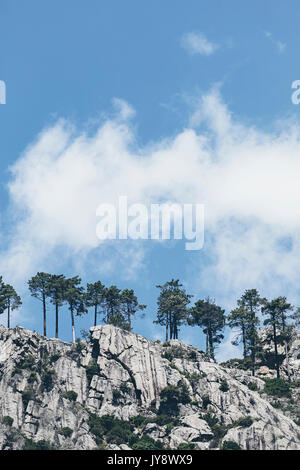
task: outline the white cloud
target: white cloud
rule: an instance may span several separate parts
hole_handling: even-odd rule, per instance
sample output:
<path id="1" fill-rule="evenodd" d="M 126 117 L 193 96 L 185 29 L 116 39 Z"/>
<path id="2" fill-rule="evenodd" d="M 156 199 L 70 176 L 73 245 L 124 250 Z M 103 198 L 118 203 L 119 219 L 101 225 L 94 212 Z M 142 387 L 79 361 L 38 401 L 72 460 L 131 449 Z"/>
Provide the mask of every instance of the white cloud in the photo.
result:
<path id="1" fill-rule="evenodd" d="M 6 246 L 0 254 L 0 271 L 8 282 L 24 281 L 37 270 L 59 270 L 66 261 L 71 262 L 82 275 L 86 272 L 117 272 L 127 278 L 140 276 L 150 259 L 152 246 L 150 242 L 116 241 L 100 244 L 95 234 L 97 219 L 94 212 L 101 202 L 116 202 L 120 195 L 127 195 L 129 202 L 153 203 L 163 198 L 175 202 L 205 203 L 205 253 L 209 263 L 200 263 L 202 252 L 195 253 L 189 269 L 190 279 L 184 279 L 199 292 L 199 286 L 228 309 L 232 306 L 232 292 L 239 296 L 243 289 L 255 287 L 264 290 L 264 295 L 291 295 L 291 301 L 296 301 L 300 274 L 300 186 L 298 182 L 300 171 L 300 127 L 297 120 L 278 123 L 276 130 L 267 132 L 243 124 L 228 109 L 216 88 L 194 102 L 195 108 L 189 126 L 172 138 L 162 140 L 142 148 L 138 145 L 130 118 L 134 115 L 129 105 L 118 102 L 119 111 L 116 116 L 101 123 L 93 134 L 84 133 L 65 121 L 59 121 L 53 126 L 43 130 L 12 167 L 9 184 L 10 208 L 4 220 L 11 220 Z"/>
<path id="2" fill-rule="evenodd" d="M 200 33 L 191 32 L 183 35 L 181 39 L 181 45 L 186 51 L 192 55 L 197 54 L 208 56 L 214 53 L 218 49 L 218 45 L 208 40 L 204 34 Z"/>
<path id="3" fill-rule="evenodd" d="M 286 44 L 278 40 L 274 39 L 272 33 L 271 34 L 268 30 L 267 32 L 266 30 L 265 35 L 273 44 L 276 48 L 278 53 L 280 54 L 284 52 L 286 48 Z"/>

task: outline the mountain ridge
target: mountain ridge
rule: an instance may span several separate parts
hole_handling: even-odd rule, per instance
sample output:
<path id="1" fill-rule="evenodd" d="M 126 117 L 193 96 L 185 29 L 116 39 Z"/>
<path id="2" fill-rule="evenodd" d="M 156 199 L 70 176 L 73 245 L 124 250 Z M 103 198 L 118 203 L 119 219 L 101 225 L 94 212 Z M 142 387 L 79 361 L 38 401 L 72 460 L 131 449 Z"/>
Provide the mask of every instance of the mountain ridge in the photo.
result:
<path id="1" fill-rule="evenodd" d="M 271 404 L 278 403 L 264 393 L 265 382 L 261 378 L 253 377 L 246 371 L 224 367 L 207 357 L 205 353 L 193 346 L 174 340 L 164 343 L 151 341 L 141 336 L 110 325 L 100 325 L 90 329 L 91 333 L 90 340 L 81 341 L 74 345 L 56 339 L 48 338 L 19 326 L 9 330 L 0 325 L 0 449 L 14 449 L 31 448 L 88 449 L 105 448 L 109 449 L 164 448 L 176 449 L 180 448 L 219 449 L 228 446 L 249 450 L 266 449 L 300 449 L 300 429 L 293 419 Z M 291 394 L 298 394 L 298 390 L 293 388 Z"/>

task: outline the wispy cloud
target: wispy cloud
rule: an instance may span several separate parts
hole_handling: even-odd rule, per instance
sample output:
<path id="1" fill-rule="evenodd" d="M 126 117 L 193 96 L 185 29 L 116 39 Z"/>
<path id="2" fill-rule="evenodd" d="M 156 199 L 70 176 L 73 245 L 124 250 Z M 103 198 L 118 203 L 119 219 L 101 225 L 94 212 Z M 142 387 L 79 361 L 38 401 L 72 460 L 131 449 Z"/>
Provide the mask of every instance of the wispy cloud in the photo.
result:
<path id="1" fill-rule="evenodd" d="M 276 48 L 279 54 L 283 53 L 284 52 L 286 48 L 286 44 L 278 40 L 274 39 L 272 33 L 268 31 L 266 31 L 265 34 L 266 38 L 268 38 L 273 44 Z"/>
<path id="2" fill-rule="evenodd" d="M 5 220 L 10 220 L 6 241 L 3 233 L 0 257 L 0 271 L 7 282 L 24 281 L 37 270 L 60 270 L 64 262 L 75 265 L 78 272 L 123 274 L 127 277 L 140 276 L 153 255 L 151 242 L 140 243 L 134 240 L 99 242 L 96 236 L 96 207 L 103 202 L 117 202 L 119 195 L 127 195 L 129 203 L 136 202 L 147 204 L 163 199 L 181 203 L 190 202 L 205 204 L 205 265 L 201 260 L 202 252 L 195 253 L 189 265 L 189 278 L 184 279 L 190 286 L 195 283 L 194 292 L 204 292 L 216 298 L 217 303 L 230 308 L 230 299 L 240 296 L 243 289 L 255 287 L 263 290 L 263 295 L 292 295 L 291 302 L 296 295 L 300 273 L 300 188 L 298 178 L 300 171 L 300 125 L 297 119 L 280 122 L 275 130 L 267 132 L 249 126 L 238 120 L 223 101 L 217 88 L 194 100 L 194 112 L 190 120 L 190 125 L 171 138 L 166 138 L 141 148 L 130 120 L 134 113 L 126 103 L 115 101 L 118 111 L 116 115 L 100 123 L 94 133 L 86 133 L 63 120 L 43 130 L 12 167 L 9 184 L 10 208 Z"/>
<path id="3" fill-rule="evenodd" d="M 192 55 L 197 54 L 208 56 L 214 53 L 218 49 L 218 45 L 208 40 L 204 34 L 200 33 L 190 32 L 191 33 L 186 33 L 182 36 L 181 41 L 182 46 L 188 53 Z"/>

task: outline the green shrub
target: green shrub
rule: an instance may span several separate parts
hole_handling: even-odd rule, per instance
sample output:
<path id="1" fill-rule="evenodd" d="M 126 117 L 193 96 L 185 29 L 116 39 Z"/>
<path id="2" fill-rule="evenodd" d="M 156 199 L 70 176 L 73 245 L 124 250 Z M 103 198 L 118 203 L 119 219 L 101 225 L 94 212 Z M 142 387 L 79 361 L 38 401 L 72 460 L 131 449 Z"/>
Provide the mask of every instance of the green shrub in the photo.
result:
<path id="1" fill-rule="evenodd" d="M 193 443 L 181 443 L 180 445 L 179 443 L 178 450 L 194 450 L 195 448 L 195 444 Z"/>
<path id="2" fill-rule="evenodd" d="M 224 441 L 221 447 L 221 450 L 242 450 L 240 446 L 235 442 L 233 441 Z"/>
<path id="3" fill-rule="evenodd" d="M 119 389 L 114 389 L 112 392 L 112 403 L 116 405 L 119 401 L 121 397 L 122 399 L 122 394 Z"/>
<path id="4" fill-rule="evenodd" d="M 2 421 L 2 425 L 3 424 L 10 427 L 13 425 L 13 420 L 14 422 L 13 418 L 12 418 L 9 416 L 4 416 L 1 421 Z"/>
<path id="5" fill-rule="evenodd" d="M 126 426 L 124 421 L 120 421 L 122 422 L 116 422 L 110 431 L 106 434 L 106 439 L 108 443 L 113 443 L 118 445 L 123 443 L 128 444 L 132 437 L 133 437 L 132 432 L 130 428 L 130 426 Z"/>
<path id="6" fill-rule="evenodd" d="M 108 443 L 119 444 L 124 443 L 128 443 L 134 440 L 134 436 L 132 432 L 134 430 L 134 426 L 132 422 L 124 421 L 114 417 L 115 416 L 107 415 L 100 417 L 90 412 L 88 423 L 90 431 L 94 436 L 98 445 L 102 445 L 104 436 Z"/>
<path id="7" fill-rule="evenodd" d="M 42 373 L 41 378 L 42 386 L 44 391 L 48 392 L 53 388 L 54 384 L 54 379 L 56 375 L 54 370 L 51 370 L 47 369 Z"/>
<path id="8" fill-rule="evenodd" d="M 135 427 L 140 427 L 147 423 L 148 419 L 145 417 L 141 415 L 138 415 L 134 416 L 129 419 L 130 423 Z"/>
<path id="9" fill-rule="evenodd" d="M 130 388 L 127 383 L 123 382 L 122 382 L 120 386 L 120 390 L 123 394 L 127 394 L 130 393 Z"/>
<path id="10" fill-rule="evenodd" d="M 193 361 L 196 361 L 197 359 L 197 355 L 195 351 L 193 350 L 192 350 L 188 352 L 187 357 L 189 359 Z"/>
<path id="11" fill-rule="evenodd" d="M 101 425 L 106 432 L 110 431 L 114 426 L 123 420 L 120 420 L 111 415 L 104 415 L 98 419 Z"/>
<path id="12" fill-rule="evenodd" d="M 208 395 L 206 395 L 202 397 L 202 408 L 206 410 L 207 410 L 208 405 L 211 404 L 211 401 Z"/>
<path id="13" fill-rule="evenodd" d="M 21 392 L 22 397 L 23 405 L 26 410 L 29 401 L 34 399 L 34 394 L 32 389 L 26 388 Z"/>
<path id="14" fill-rule="evenodd" d="M 101 440 L 104 434 L 104 429 L 101 423 L 101 422 L 100 418 L 96 415 L 92 413 L 90 413 L 88 423 L 90 430 L 91 433 L 95 436 L 97 444 L 101 443 L 103 441 Z"/>
<path id="15" fill-rule="evenodd" d="M 59 354 L 54 354 L 52 355 L 51 355 L 49 359 L 51 363 L 53 363 L 57 362 L 57 360 L 62 356 Z"/>
<path id="16" fill-rule="evenodd" d="M 86 345 L 79 339 L 77 339 L 76 344 L 76 352 L 79 354 L 83 353 L 82 352 L 86 347 Z"/>
<path id="17" fill-rule="evenodd" d="M 86 374 L 88 382 L 89 386 L 94 375 L 99 375 L 100 371 L 99 367 L 95 358 L 91 359 L 87 367 L 86 368 Z"/>
<path id="18" fill-rule="evenodd" d="M 36 362 L 34 357 L 31 354 L 24 356 L 23 360 L 18 363 L 18 367 L 22 369 L 28 369 L 30 370 L 34 366 Z"/>
<path id="19" fill-rule="evenodd" d="M 283 408 L 283 405 L 278 401 L 271 403 L 274 408 L 279 409 Z"/>
<path id="20" fill-rule="evenodd" d="M 162 450 L 163 448 L 163 443 L 157 440 L 156 441 L 152 438 L 150 436 L 144 435 L 133 444 L 132 447 L 133 450 Z"/>
<path id="21" fill-rule="evenodd" d="M 207 414 L 202 415 L 202 419 L 204 419 L 212 430 L 213 430 L 214 426 L 218 424 L 219 421 L 216 415 L 211 412 L 205 413 Z"/>
<path id="22" fill-rule="evenodd" d="M 249 382 L 248 384 L 248 388 L 252 391 L 257 391 L 258 389 L 258 387 L 256 383 L 254 382 Z"/>
<path id="23" fill-rule="evenodd" d="M 272 379 L 266 379 L 265 382 L 264 392 L 269 395 L 279 397 L 286 397 L 290 398 L 291 394 L 290 387 L 289 383 L 279 378 L 276 378 Z"/>
<path id="24" fill-rule="evenodd" d="M 179 383 L 178 386 L 170 385 L 161 390 L 160 395 L 161 402 L 160 403 L 159 413 L 163 414 L 167 414 L 169 413 L 174 414 L 178 414 L 178 406 L 181 402 L 181 404 L 186 404 L 191 402 L 191 399 L 189 395 L 187 387 L 185 383 Z"/>
<path id="25" fill-rule="evenodd" d="M 78 394 L 74 391 L 67 391 L 62 394 L 63 398 L 67 399 L 71 401 L 74 401 L 74 403 L 77 399 Z"/>
<path id="26" fill-rule="evenodd" d="M 44 440 L 42 440 L 35 442 L 33 440 L 26 438 L 25 441 L 25 443 L 23 447 L 23 450 L 54 450 L 54 446 L 48 441 Z"/>
<path id="27" fill-rule="evenodd" d="M 67 438 L 71 437 L 71 436 L 73 432 L 74 431 L 70 428 L 68 427 L 64 427 L 58 431 L 58 434 L 62 435 Z"/>
<path id="28" fill-rule="evenodd" d="M 186 353 L 184 349 L 181 346 L 171 345 L 166 352 L 162 354 L 162 357 L 167 359 L 170 361 L 175 358 L 184 358 L 186 357 Z"/>
<path id="29" fill-rule="evenodd" d="M 226 380 L 227 379 L 222 379 L 221 381 L 220 390 L 223 392 L 225 392 L 229 391 L 229 386 Z"/>
<path id="30" fill-rule="evenodd" d="M 252 425 L 254 421 L 253 420 L 250 416 L 246 416 L 248 417 L 242 417 L 237 420 L 233 423 L 233 427 L 248 427 Z"/>
<path id="31" fill-rule="evenodd" d="M 38 380 L 38 378 L 37 373 L 33 371 L 33 373 L 32 371 L 28 379 L 28 383 L 30 383 L 30 384 Z"/>
<path id="32" fill-rule="evenodd" d="M 173 428 L 177 423 L 177 420 L 172 416 L 169 414 L 158 414 L 153 421 L 154 422 L 160 426 L 168 425 L 169 424 L 174 423 L 174 424 Z"/>
<path id="33" fill-rule="evenodd" d="M 184 374 L 188 379 L 193 389 L 194 389 L 199 382 L 199 381 L 202 377 L 202 375 L 196 372 L 195 372 L 191 374 Z"/>

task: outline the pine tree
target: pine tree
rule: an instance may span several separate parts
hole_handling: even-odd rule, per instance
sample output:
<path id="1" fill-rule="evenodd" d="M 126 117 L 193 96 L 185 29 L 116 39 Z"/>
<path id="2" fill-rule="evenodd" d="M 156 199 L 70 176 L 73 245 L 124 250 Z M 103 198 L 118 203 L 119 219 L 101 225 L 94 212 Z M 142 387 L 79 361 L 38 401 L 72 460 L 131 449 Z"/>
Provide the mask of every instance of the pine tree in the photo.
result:
<path id="1" fill-rule="evenodd" d="M 10 285 L 3 282 L 2 278 L 1 276 L 0 283 L 0 313 L 3 313 L 6 309 L 7 311 L 7 328 L 10 328 L 10 319 L 11 311 L 12 311 L 20 307 L 22 303 L 20 296 L 16 293 L 15 289 Z"/>
<path id="2" fill-rule="evenodd" d="M 99 311 L 99 308 L 104 308 L 105 298 L 105 293 L 106 289 L 105 286 L 100 282 L 102 281 L 98 281 L 94 283 L 87 284 L 86 301 L 87 308 L 88 307 L 94 307 L 94 326 L 98 325 L 97 324 L 97 319 Z"/>
<path id="3" fill-rule="evenodd" d="M 225 326 L 225 310 L 215 304 L 215 301 L 208 298 L 204 300 L 199 300 L 195 302 L 195 306 L 191 308 L 189 322 L 190 325 L 194 326 L 196 325 L 202 328 L 204 333 L 206 336 L 206 352 L 208 356 L 214 359 L 215 355 L 215 344 L 219 344 L 224 337 L 222 333 Z"/>
<path id="4" fill-rule="evenodd" d="M 267 315 L 268 316 L 264 322 L 264 325 L 269 325 L 271 328 L 271 333 L 270 337 L 274 345 L 275 366 L 276 368 L 277 378 L 280 378 L 280 364 L 278 350 L 279 345 L 286 342 L 288 337 L 286 336 L 287 326 L 287 312 L 293 309 L 291 304 L 287 303 L 286 297 L 278 297 L 270 301 L 265 301 L 262 311 L 263 315 Z M 285 352 L 288 356 L 287 344 Z M 287 368 L 288 366 L 288 357 L 287 358 Z"/>
<path id="5" fill-rule="evenodd" d="M 105 307 L 104 322 L 108 324 L 111 324 L 113 320 L 117 318 L 118 317 L 120 313 L 121 297 L 121 290 L 116 287 L 116 286 L 113 285 L 105 289 Z"/>
<path id="6" fill-rule="evenodd" d="M 122 310 L 121 305 L 122 298 L 121 297 L 121 290 L 114 285 L 106 288 L 105 293 L 104 322 L 129 331 L 129 324 L 126 319 Z"/>
<path id="7" fill-rule="evenodd" d="M 259 340 L 258 333 L 259 319 L 257 315 L 263 304 L 265 299 L 261 298 L 257 290 L 255 289 L 245 290 L 245 292 L 237 302 L 239 307 L 243 307 L 245 311 L 246 325 L 246 341 L 247 349 L 250 353 L 252 373 L 253 377 L 255 374 L 255 369 L 257 353 L 259 349 Z"/>
<path id="8" fill-rule="evenodd" d="M 135 316 L 138 311 L 143 311 L 146 307 L 146 305 L 140 304 L 139 305 L 138 300 L 135 294 L 134 295 L 134 290 L 133 290 L 126 289 L 121 292 L 121 299 L 120 301 L 121 305 L 121 309 L 126 319 L 129 326 L 129 331 L 132 331 L 132 322 L 131 320 L 133 316 Z"/>
<path id="9" fill-rule="evenodd" d="M 36 275 L 31 278 L 28 282 L 29 289 L 32 296 L 38 299 L 42 302 L 43 308 L 43 332 L 44 336 L 47 336 L 46 319 L 46 300 L 50 295 L 50 289 L 51 275 L 47 273 L 42 272 L 38 272 Z"/>
<path id="10" fill-rule="evenodd" d="M 77 276 L 64 280 L 63 291 L 63 299 L 68 303 L 71 316 L 72 334 L 72 341 L 74 345 L 76 340 L 75 329 L 75 322 L 74 315 L 81 315 L 87 312 L 85 305 L 85 301 L 84 288 L 80 285 L 82 280 L 78 277 L 80 276 Z"/>
<path id="11" fill-rule="evenodd" d="M 62 275 L 50 275 L 49 296 L 53 305 L 55 305 L 55 337 L 58 338 L 59 313 L 59 309 L 64 303 L 65 276 L 61 274 Z"/>
<path id="12" fill-rule="evenodd" d="M 179 280 L 172 280 L 162 285 L 155 286 L 161 290 L 161 291 L 157 301 L 158 306 L 157 315 L 157 319 L 153 322 L 166 327 L 166 342 L 169 339 L 178 339 L 179 326 L 187 322 L 188 314 L 188 305 L 190 302 L 191 295 L 187 294 L 185 290 L 179 282 Z"/>
<path id="13" fill-rule="evenodd" d="M 294 319 L 294 324 L 296 328 L 300 327 L 300 308 L 297 308 L 290 317 L 293 321 Z"/>
<path id="14" fill-rule="evenodd" d="M 230 328 L 236 329 L 237 334 L 235 338 L 232 342 L 233 345 L 237 345 L 241 342 L 243 345 L 243 356 L 246 360 L 247 352 L 247 330 L 248 324 L 247 320 L 248 320 L 247 310 L 242 306 L 240 306 L 232 310 L 230 314 L 227 318 L 227 323 Z"/>

